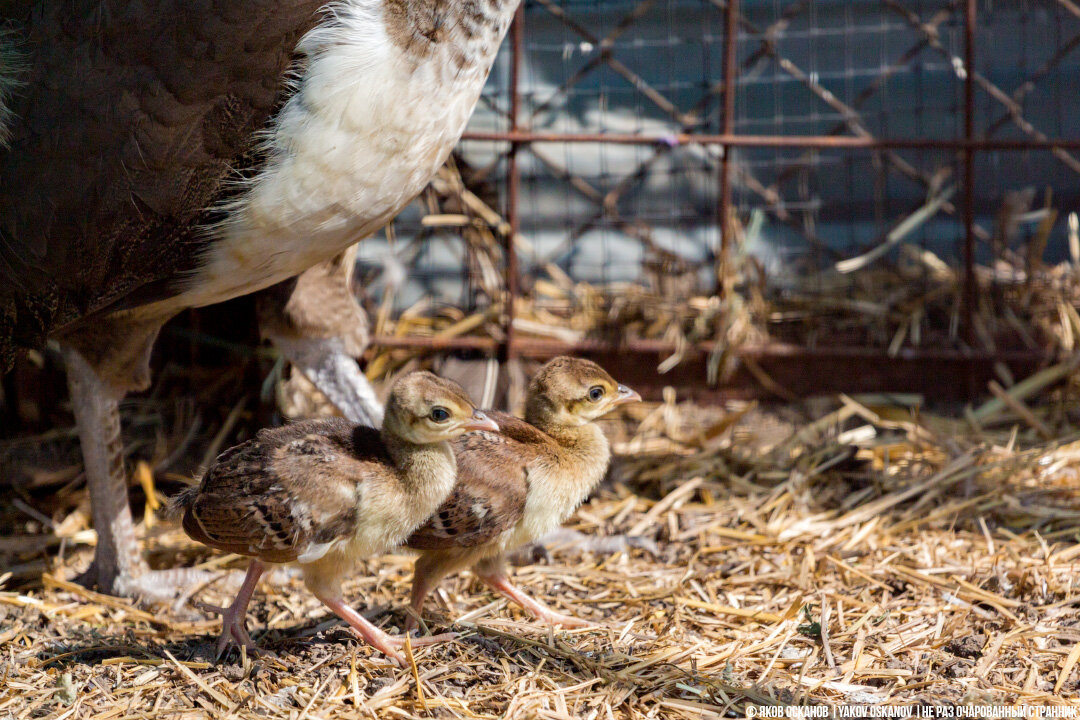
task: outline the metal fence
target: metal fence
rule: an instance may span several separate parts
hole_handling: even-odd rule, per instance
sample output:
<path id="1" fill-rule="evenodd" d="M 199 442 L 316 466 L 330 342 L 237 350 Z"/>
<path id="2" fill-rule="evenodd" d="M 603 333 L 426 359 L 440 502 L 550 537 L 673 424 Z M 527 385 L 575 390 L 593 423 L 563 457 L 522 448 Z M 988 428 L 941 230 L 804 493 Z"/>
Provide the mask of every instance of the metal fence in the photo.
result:
<path id="1" fill-rule="evenodd" d="M 504 245 L 492 264 L 501 273 L 502 293 L 497 331 L 466 335 L 377 335 L 375 343 L 385 348 L 476 351 L 511 358 L 582 352 L 629 369 L 646 388 L 674 383 L 700 395 L 769 391 L 785 394 L 880 389 L 967 393 L 983 385 L 999 361 L 1023 373 L 1044 359 L 1038 347 L 980 336 L 978 262 L 988 264 L 1008 249 L 1009 233 L 999 233 L 1003 207 L 1018 201 L 1021 216 L 1048 191 L 1056 208 L 1073 209 L 1080 200 L 1080 133 L 1074 129 L 1080 106 L 1080 7 L 1071 0 L 824 1 L 725 0 L 529 0 L 520 11 L 458 155 L 467 184 L 479 195 L 486 186 L 506 223 L 494 233 Z M 662 265 L 670 283 L 653 283 L 659 293 L 726 297 L 743 289 L 725 283 L 731 265 L 753 254 L 758 271 L 774 287 L 821 297 L 852 292 L 851 285 L 829 285 L 844 262 L 904 262 L 894 237 L 903 229 L 906 244 L 937 259 L 956 275 L 957 296 L 950 330 L 917 343 L 886 326 L 879 335 L 852 327 L 825 337 L 806 319 L 730 349 L 749 366 L 737 368 L 712 389 L 706 381 L 717 344 L 713 338 L 623 337 L 596 332 L 570 341 L 520 332 L 514 299 L 535 290 L 531 281 L 546 267 L 611 290 Z M 420 280 L 411 298 L 443 292 L 460 304 L 475 304 L 475 262 L 415 250 L 409 275 Z M 912 298 L 912 285 L 931 293 L 936 265 L 928 261 L 896 287 L 870 296 L 886 312 Z M 438 203 L 430 197 L 397 221 L 395 235 L 429 240 L 434 223 L 424 221 Z M 1062 257 L 1067 246 L 1065 223 L 1051 221 L 1038 249 L 1049 258 Z M 361 246 L 368 269 L 385 266 L 386 244 Z M 656 368 L 675 353 L 680 358 L 659 376 Z"/>

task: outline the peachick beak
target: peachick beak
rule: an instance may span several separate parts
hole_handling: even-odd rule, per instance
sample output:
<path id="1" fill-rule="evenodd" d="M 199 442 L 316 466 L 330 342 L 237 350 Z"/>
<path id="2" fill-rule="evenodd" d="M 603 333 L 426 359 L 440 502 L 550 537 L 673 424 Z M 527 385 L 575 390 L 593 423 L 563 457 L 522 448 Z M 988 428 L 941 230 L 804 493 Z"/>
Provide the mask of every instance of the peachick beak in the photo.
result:
<path id="1" fill-rule="evenodd" d="M 641 396 L 635 391 L 623 385 L 618 385 L 617 395 L 612 404 L 618 405 L 633 402 L 637 402 L 642 400 Z"/>
<path id="2" fill-rule="evenodd" d="M 467 431 L 482 431 L 499 432 L 500 429 L 496 422 L 479 410 L 475 411 L 471 419 L 463 424 L 463 428 Z"/>

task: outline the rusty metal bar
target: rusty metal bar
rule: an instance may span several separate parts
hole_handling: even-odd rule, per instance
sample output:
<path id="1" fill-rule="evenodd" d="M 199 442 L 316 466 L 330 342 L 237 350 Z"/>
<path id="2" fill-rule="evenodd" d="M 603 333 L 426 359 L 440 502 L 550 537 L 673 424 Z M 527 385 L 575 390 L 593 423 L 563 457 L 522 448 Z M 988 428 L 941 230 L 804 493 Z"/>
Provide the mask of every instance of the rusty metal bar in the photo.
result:
<path id="1" fill-rule="evenodd" d="M 723 68 L 724 84 L 722 130 L 724 135 L 733 136 L 735 128 L 735 85 L 737 77 L 737 50 L 739 9 L 738 0 L 727 0 L 727 6 L 725 10 L 725 27 Z M 722 295 L 726 292 L 724 285 L 729 260 L 733 225 L 731 218 L 731 205 L 732 199 L 730 155 L 733 149 L 732 145 L 724 144 L 720 175 L 719 226 L 721 234 L 720 256 L 717 265 L 717 280 L 719 284 L 719 290 Z"/>
<path id="2" fill-rule="evenodd" d="M 974 137 L 974 83 L 975 69 L 974 64 L 975 50 L 976 0 L 966 0 L 964 22 L 964 139 L 969 145 L 963 149 L 964 173 L 963 215 L 965 228 L 963 255 L 964 267 L 962 305 L 962 330 L 965 341 L 971 349 L 975 348 L 975 338 L 974 317 L 976 298 L 975 263 L 975 251 L 974 164 L 976 149 L 970 144 Z"/>
<path id="3" fill-rule="evenodd" d="M 1030 375 L 1051 360 L 1048 356 L 1026 351 L 996 352 L 943 349 L 904 349 L 892 356 L 886 350 L 852 346 L 812 348 L 780 343 L 741 346 L 735 350 L 736 357 L 752 359 L 779 385 L 796 397 L 844 392 L 921 392 L 938 399 L 971 397 L 971 382 L 980 387 L 994 377 L 994 364 L 1005 363 L 1017 377 Z M 517 356 L 541 361 L 565 353 L 594 359 L 649 399 L 660 399 L 664 386 L 678 387 L 680 396 L 701 401 L 770 396 L 770 391 L 743 367 L 722 387 L 710 387 L 704 381 L 711 344 L 699 342 L 686 352 L 683 362 L 662 376 L 654 368 L 676 349 L 673 344 L 658 340 L 642 340 L 619 343 L 591 340 L 569 343 L 544 339 L 519 337 L 515 341 Z M 376 336 L 371 346 L 435 352 L 453 349 L 495 351 L 500 343 L 488 337 L 449 338 Z"/>
<path id="4" fill-rule="evenodd" d="M 507 217 L 509 232 L 505 239 L 505 311 L 504 339 L 499 348 L 499 360 L 504 363 L 515 355 L 514 321 L 516 301 L 519 291 L 518 264 L 515 245 L 515 241 L 520 229 L 520 169 L 518 163 L 518 153 L 521 143 L 512 139 L 507 159 L 508 184 L 507 189 Z M 524 48 L 524 2 L 518 6 L 510 31 L 512 51 L 510 77 L 510 130 L 512 134 L 520 132 L 519 124 L 521 105 L 520 82 L 521 67 Z"/>
<path id="5" fill-rule="evenodd" d="M 734 398 L 771 398 L 780 393 L 782 398 L 817 396 L 841 393 L 887 392 L 918 393 L 937 401 L 945 399 L 971 399 L 969 383 L 982 387 L 995 377 L 995 363 L 1002 362 L 1017 377 L 1029 376 L 1045 366 L 1046 358 L 1034 353 L 1002 359 L 982 355 L 975 357 L 960 355 L 945 358 L 929 357 L 918 354 L 891 358 L 882 350 L 875 358 L 825 351 L 818 353 L 799 353 L 792 357 L 784 355 L 760 355 L 755 358 L 757 373 L 763 373 L 772 381 L 767 388 L 745 362 L 737 366 L 731 378 L 716 388 L 702 381 L 707 373 L 708 356 L 701 354 L 688 358 L 666 374 L 657 375 L 654 364 L 664 359 L 659 354 L 631 355 L 625 352 L 588 352 L 583 354 L 606 367 L 613 375 L 650 399 L 661 400 L 665 386 L 677 388 L 679 398 L 708 402 Z"/>
<path id="6" fill-rule="evenodd" d="M 1058 139 L 1032 140 L 981 138 L 902 138 L 885 138 L 818 135 L 788 135 L 688 134 L 682 133 L 666 135 L 603 133 L 558 133 L 525 131 L 509 132 L 474 132 L 463 134 L 463 140 L 506 142 L 518 145 L 532 143 L 602 143 L 640 145 L 715 145 L 758 148 L 781 147 L 824 149 L 925 149 L 994 151 L 1052 150 L 1058 148 L 1080 150 L 1080 139 Z"/>
<path id="7" fill-rule="evenodd" d="M 843 358 L 873 360 L 888 358 L 902 360 L 955 361 L 970 359 L 982 361 L 998 359 L 1007 362 L 1022 361 L 1044 356 L 1028 351 L 967 351 L 948 348 L 902 349 L 891 355 L 887 349 L 857 346 L 813 347 L 777 342 L 760 344 L 745 344 L 733 350 L 740 357 L 763 358 Z M 673 353 L 677 349 L 675 344 L 661 340 L 642 339 L 623 342 L 600 340 L 583 340 L 571 342 L 519 336 L 514 343 L 520 356 L 539 358 L 571 353 L 614 351 L 634 353 Z M 379 335 L 372 338 L 371 347 L 437 351 L 448 350 L 495 350 L 501 342 L 489 337 L 469 336 L 447 337 Z M 709 354 L 714 350 L 713 343 L 700 342 L 681 349 L 689 353 Z"/>

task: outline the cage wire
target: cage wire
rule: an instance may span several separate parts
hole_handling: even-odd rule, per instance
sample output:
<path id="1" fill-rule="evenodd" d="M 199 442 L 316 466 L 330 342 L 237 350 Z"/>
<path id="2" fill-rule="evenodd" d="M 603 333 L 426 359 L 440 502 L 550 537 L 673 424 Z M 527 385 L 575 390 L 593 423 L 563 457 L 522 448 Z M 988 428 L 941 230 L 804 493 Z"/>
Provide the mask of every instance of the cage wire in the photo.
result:
<path id="1" fill-rule="evenodd" d="M 505 44 L 462 145 L 438 180 L 378 239 L 361 244 L 361 266 L 383 322 L 376 333 L 484 337 L 501 344 L 510 325 L 506 318 L 504 247 L 516 218 L 521 299 L 515 307 L 514 335 L 561 341 L 655 339 L 678 344 L 696 341 L 786 342 L 806 346 L 843 344 L 890 349 L 975 345 L 979 350 L 1038 349 L 1042 340 L 1023 330 L 1024 310 L 1009 304 L 1009 292 L 1041 269 L 1068 258 L 1066 213 L 1076 209 L 1080 185 L 1080 155 L 1060 147 L 973 150 L 973 224 L 978 305 L 972 333 L 960 329 L 965 248 L 965 133 L 965 0 L 743 0 L 738 3 L 733 131 L 736 135 L 795 137 L 823 142 L 729 147 L 732 199 L 731 266 L 720 268 L 722 145 L 685 142 L 685 136 L 723 134 L 725 0 L 527 0 L 524 10 L 516 128 L 545 135 L 541 141 L 511 143 L 513 42 Z M 1031 141 L 1072 138 L 1080 102 L 1080 7 L 1071 0 L 980 1 L 973 30 L 973 139 Z M 919 142 L 900 147 L 829 147 L 828 138 L 905 139 Z M 511 199 L 508 154 L 515 148 L 521 196 Z M 717 297 L 726 272 L 731 293 Z M 646 142 L 605 141 L 628 136 L 648 138 Z"/>

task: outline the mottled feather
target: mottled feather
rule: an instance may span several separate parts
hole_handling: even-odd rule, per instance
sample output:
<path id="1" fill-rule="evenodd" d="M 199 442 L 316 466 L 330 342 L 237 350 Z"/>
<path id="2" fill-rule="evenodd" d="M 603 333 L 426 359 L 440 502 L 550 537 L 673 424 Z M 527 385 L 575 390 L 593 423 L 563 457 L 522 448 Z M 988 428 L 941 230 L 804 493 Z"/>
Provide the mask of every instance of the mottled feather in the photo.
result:
<path id="1" fill-rule="evenodd" d="M 186 493 L 179 501 L 184 512 L 183 527 L 196 540 L 222 550 L 274 562 L 290 562 L 324 553 L 328 545 L 348 538 L 356 525 L 360 484 L 376 476 L 390 475 L 393 465 L 376 430 L 334 417 L 259 431 L 257 437 L 221 453 L 194 493 Z"/>
<path id="2" fill-rule="evenodd" d="M 471 433 L 452 442 L 458 465 L 458 480 L 450 496 L 424 525 L 410 536 L 407 546 L 413 549 L 428 550 L 478 546 L 490 541 L 513 527 L 522 517 L 528 492 L 530 471 L 557 450 L 552 439 L 528 423 L 504 413 L 489 411 L 488 415 L 499 424 L 500 433 Z"/>

